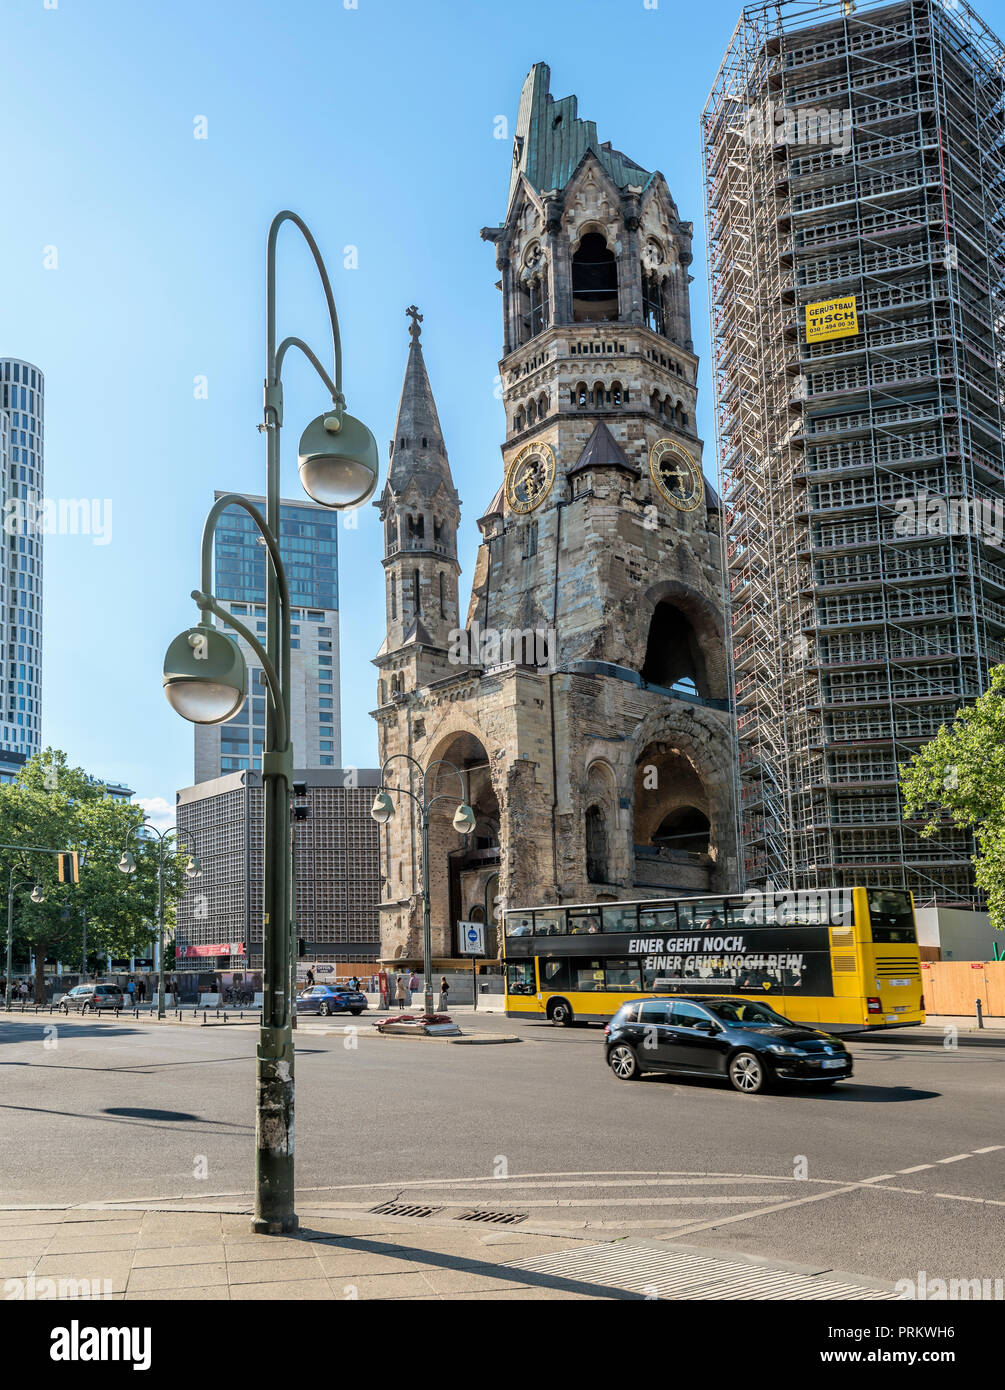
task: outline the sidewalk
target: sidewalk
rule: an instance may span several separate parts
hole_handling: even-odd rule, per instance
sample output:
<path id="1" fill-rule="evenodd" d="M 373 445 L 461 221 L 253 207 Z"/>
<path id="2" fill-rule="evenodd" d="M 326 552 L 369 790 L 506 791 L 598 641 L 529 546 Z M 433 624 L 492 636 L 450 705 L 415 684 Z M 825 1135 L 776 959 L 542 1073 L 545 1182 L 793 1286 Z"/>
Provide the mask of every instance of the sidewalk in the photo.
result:
<path id="1" fill-rule="evenodd" d="M 11 1281 L 22 1281 L 22 1298 L 109 1298 L 115 1300 L 548 1300 L 731 1297 L 746 1299 L 891 1299 L 893 1287 L 867 1277 L 660 1242 L 632 1240 L 628 1232 L 585 1233 L 580 1237 L 518 1226 L 399 1218 L 300 1206 L 301 1231 L 289 1237 L 253 1235 L 238 1202 L 224 1210 L 135 1206 L 26 1209 L 0 1208 L 0 1275 L 8 1298 L 16 1296 Z"/>

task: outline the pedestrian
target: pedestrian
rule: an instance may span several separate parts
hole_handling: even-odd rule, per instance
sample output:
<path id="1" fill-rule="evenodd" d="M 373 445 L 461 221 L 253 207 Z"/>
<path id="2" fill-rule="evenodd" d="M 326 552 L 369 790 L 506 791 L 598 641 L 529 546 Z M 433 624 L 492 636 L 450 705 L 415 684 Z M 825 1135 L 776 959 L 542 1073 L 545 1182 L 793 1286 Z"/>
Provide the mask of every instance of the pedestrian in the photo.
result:
<path id="1" fill-rule="evenodd" d="M 404 1009 L 406 1000 L 406 983 L 404 975 L 399 975 L 396 977 L 395 990 L 395 998 L 400 1010 Z"/>
<path id="2" fill-rule="evenodd" d="M 312 970 L 309 967 L 306 974 L 306 983 L 308 987 L 313 987 L 315 983 L 315 978 Z"/>
<path id="3" fill-rule="evenodd" d="M 137 989 L 138 1000 L 141 1004 L 145 1002 L 146 990 L 146 982 L 142 979 L 138 982 Z"/>
<path id="4" fill-rule="evenodd" d="M 129 1001 L 130 1005 L 133 1005 L 136 986 L 134 979 L 131 976 L 126 987 L 129 997 Z"/>
<path id="5" fill-rule="evenodd" d="M 439 1011 L 442 1013 L 446 1012 L 448 1005 L 448 999 L 449 985 L 445 976 L 441 976 L 440 987 Z"/>
<path id="6" fill-rule="evenodd" d="M 388 973 L 382 966 L 377 975 L 378 990 L 380 999 L 380 1009 L 387 1009 L 389 1004 L 388 995 Z"/>

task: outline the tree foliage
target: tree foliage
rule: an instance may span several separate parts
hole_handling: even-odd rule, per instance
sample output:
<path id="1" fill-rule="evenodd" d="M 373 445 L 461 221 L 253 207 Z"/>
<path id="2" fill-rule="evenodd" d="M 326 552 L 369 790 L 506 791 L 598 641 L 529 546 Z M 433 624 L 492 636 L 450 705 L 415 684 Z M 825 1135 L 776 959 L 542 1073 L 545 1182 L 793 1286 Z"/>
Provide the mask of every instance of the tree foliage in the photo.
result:
<path id="1" fill-rule="evenodd" d="M 921 748 L 909 762 L 900 766 L 905 818 L 925 820 L 921 835 L 927 839 L 948 825 L 973 830 L 978 850 L 973 859 L 977 884 L 986 896 L 992 925 L 999 930 L 1005 929 L 1005 666 L 992 669 L 990 688 L 972 705 L 960 710 L 951 725 L 943 726 L 935 738 Z"/>
<path id="2" fill-rule="evenodd" d="M 142 833 L 143 808 L 114 798 L 79 767 L 69 767 L 63 752 L 47 749 L 27 761 L 15 783 L 0 785 L 0 882 L 5 893 L 15 883 L 13 922 L 16 955 L 22 959 L 30 950 L 35 956 L 35 998 L 44 1000 L 44 961 L 47 956 L 75 966 L 81 958 L 85 919 L 89 954 L 99 949 L 112 956 L 147 955 L 156 920 L 158 853 L 156 841 Z M 176 853 L 173 839 L 165 848 L 165 922 L 172 922 L 174 905 L 185 884 L 186 853 Z M 56 855 L 51 850 L 77 850 L 79 857 L 79 883 L 59 883 Z M 117 866 L 125 848 L 133 851 L 137 867 L 135 874 L 124 875 Z M 46 896 L 41 904 L 31 901 L 31 888 L 38 883 Z"/>

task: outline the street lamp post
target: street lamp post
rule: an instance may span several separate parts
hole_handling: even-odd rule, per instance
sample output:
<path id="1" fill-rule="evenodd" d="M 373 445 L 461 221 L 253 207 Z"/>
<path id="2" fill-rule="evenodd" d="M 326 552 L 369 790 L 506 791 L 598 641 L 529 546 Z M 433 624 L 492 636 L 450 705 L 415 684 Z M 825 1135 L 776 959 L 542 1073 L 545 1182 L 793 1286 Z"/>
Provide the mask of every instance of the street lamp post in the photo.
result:
<path id="1" fill-rule="evenodd" d="M 395 807 L 389 791 L 409 796 L 419 809 L 421 830 L 422 883 L 423 905 L 424 1005 L 425 1015 L 434 1013 L 431 967 L 430 884 L 429 879 L 429 844 L 428 835 L 430 810 L 437 801 L 456 801 L 457 807 L 453 820 L 454 829 L 464 836 L 474 831 L 476 817 L 467 800 L 467 791 L 463 774 L 454 764 L 442 759 L 435 760 L 424 769 L 416 759 L 409 754 L 399 753 L 387 759 L 381 771 L 381 787 L 375 797 L 371 812 L 372 818 L 379 824 L 386 824 L 395 813 Z M 421 788 L 418 794 L 405 787 L 387 787 L 387 770 L 395 759 L 403 759 L 417 769 Z M 429 798 L 427 791 L 427 780 L 433 768 L 448 767 L 460 781 L 462 793 L 460 797 L 446 793 L 438 793 Z"/>
<path id="2" fill-rule="evenodd" d="M 298 463 L 303 489 L 319 504 L 341 510 L 365 504 L 376 488 L 379 470 L 376 441 L 364 424 L 347 414 L 342 388 L 342 351 L 335 301 L 327 271 L 314 238 L 301 218 L 287 209 L 274 217 L 268 233 L 266 277 L 267 328 L 264 418 L 258 429 L 267 437 L 266 516 L 244 497 L 233 493 L 218 499 L 207 516 L 202 541 L 202 588 L 192 592 L 200 611 L 200 623 L 173 640 L 165 659 L 163 683 L 167 699 L 180 714 L 196 723 L 225 723 L 241 710 L 247 692 L 247 668 L 239 645 L 215 626 L 214 617 L 220 617 L 243 638 L 260 663 L 267 690 L 267 716 L 262 761 L 264 816 L 263 925 L 263 1011 L 257 1055 L 256 1168 L 253 1231 L 274 1235 L 295 1230 L 293 1113 L 294 1103 L 292 884 L 289 814 L 293 759 L 290 731 L 291 614 L 288 588 L 280 550 L 280 436 L 283 419 L 282 365 L 289 348 L 297 348 L 310 362 L 331 396 L 332 406 L 308 425 L 299 442 Z M 334 377 L 329 375 L 311 348 L 299 338 L 288 337 L 276 345 L 276 245 L 283 223 L 292 221 L 307 242 L 323 285 L 331 329 Z M 250 513 L 266 547 L 266 639 L 264 644 L 212 594 L 213 537 L 222 512 L 235 505 Z"/>
<path id="3" fill-rule="evenodd" d="M 19 883 L 14 882 L 15 868 L 12 866 L 9 877 L 8 909 L 7 919 L 6 964 L 5 1010 L 9 1012 L 11 1001 L 12 952 L 13 938 L 13 917 L 14 895 L 17 890 L 32 884 L 31 898 L 34 903 L 44 902 L 44 893 L 40 883 L 35 880 L 25 880 Z"/>
<path id="4" fill-rule="evenodd" d="M 162 833 L 148 818 L 144 818 L 141 824 L 143 828 L 157 837 L 158 873 L 157 941 L 158 994 L 157 1017 L 162 1020 L 165 1016 L 165 980 L 164 961 L 165 949 L 164 926 L 164 874 L 166 847 L 169 840 L 174 838 L 176 845 L 180 837 L 176 828 L 170 828 Z M 134 854 L 128 848 L 123 851 L 117 867 L 124 874 L 136 873 L 136 862 Z M 191 854 L 185 872 L 190 879 L 199 876 L 202 871 L 198 856 Z M 191 831 L 184 831 L 183 836 L 191 836 Z"/>

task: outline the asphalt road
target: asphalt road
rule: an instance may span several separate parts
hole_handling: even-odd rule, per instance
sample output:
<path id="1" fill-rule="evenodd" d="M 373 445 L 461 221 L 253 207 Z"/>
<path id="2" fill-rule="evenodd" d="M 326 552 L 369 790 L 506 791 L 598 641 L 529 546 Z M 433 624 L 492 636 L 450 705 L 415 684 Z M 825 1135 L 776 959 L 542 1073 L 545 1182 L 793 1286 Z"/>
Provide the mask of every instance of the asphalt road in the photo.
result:
<path id="1" fill-rule="evenodd" d="M 603 1066 L 599 1029 L 562 1030 L 488 1016 L 464 1021 L 465 1029 L 517 1032 L 519 1044 L 476 1046 L 361 1037 L 323 1036 L 302 1026 L 297 1041 L 297 1177 L 301 1203 L 367 1209 L 389 1200 L 451 1208 L 473 1205 L 521 1214 L 535 1226 L 673 1240 L 893 1280 L 909 1277 L 1001 1277 L 1005 1272 L 1005 1045 L 988 1040 L 946 1049 L 939 1039 L 900 1034 L 853 1043 L 856 1077 L 830 1091 L 740 1096 L 721 1083 L 656 1077 L 621 1084 Z M 65 1021 L 0 1019 L 0 1204 L 235 1198 L 249 1194 L 253 1161 L 255 1029 L 136 1026 L 127 1020 Z"/>

